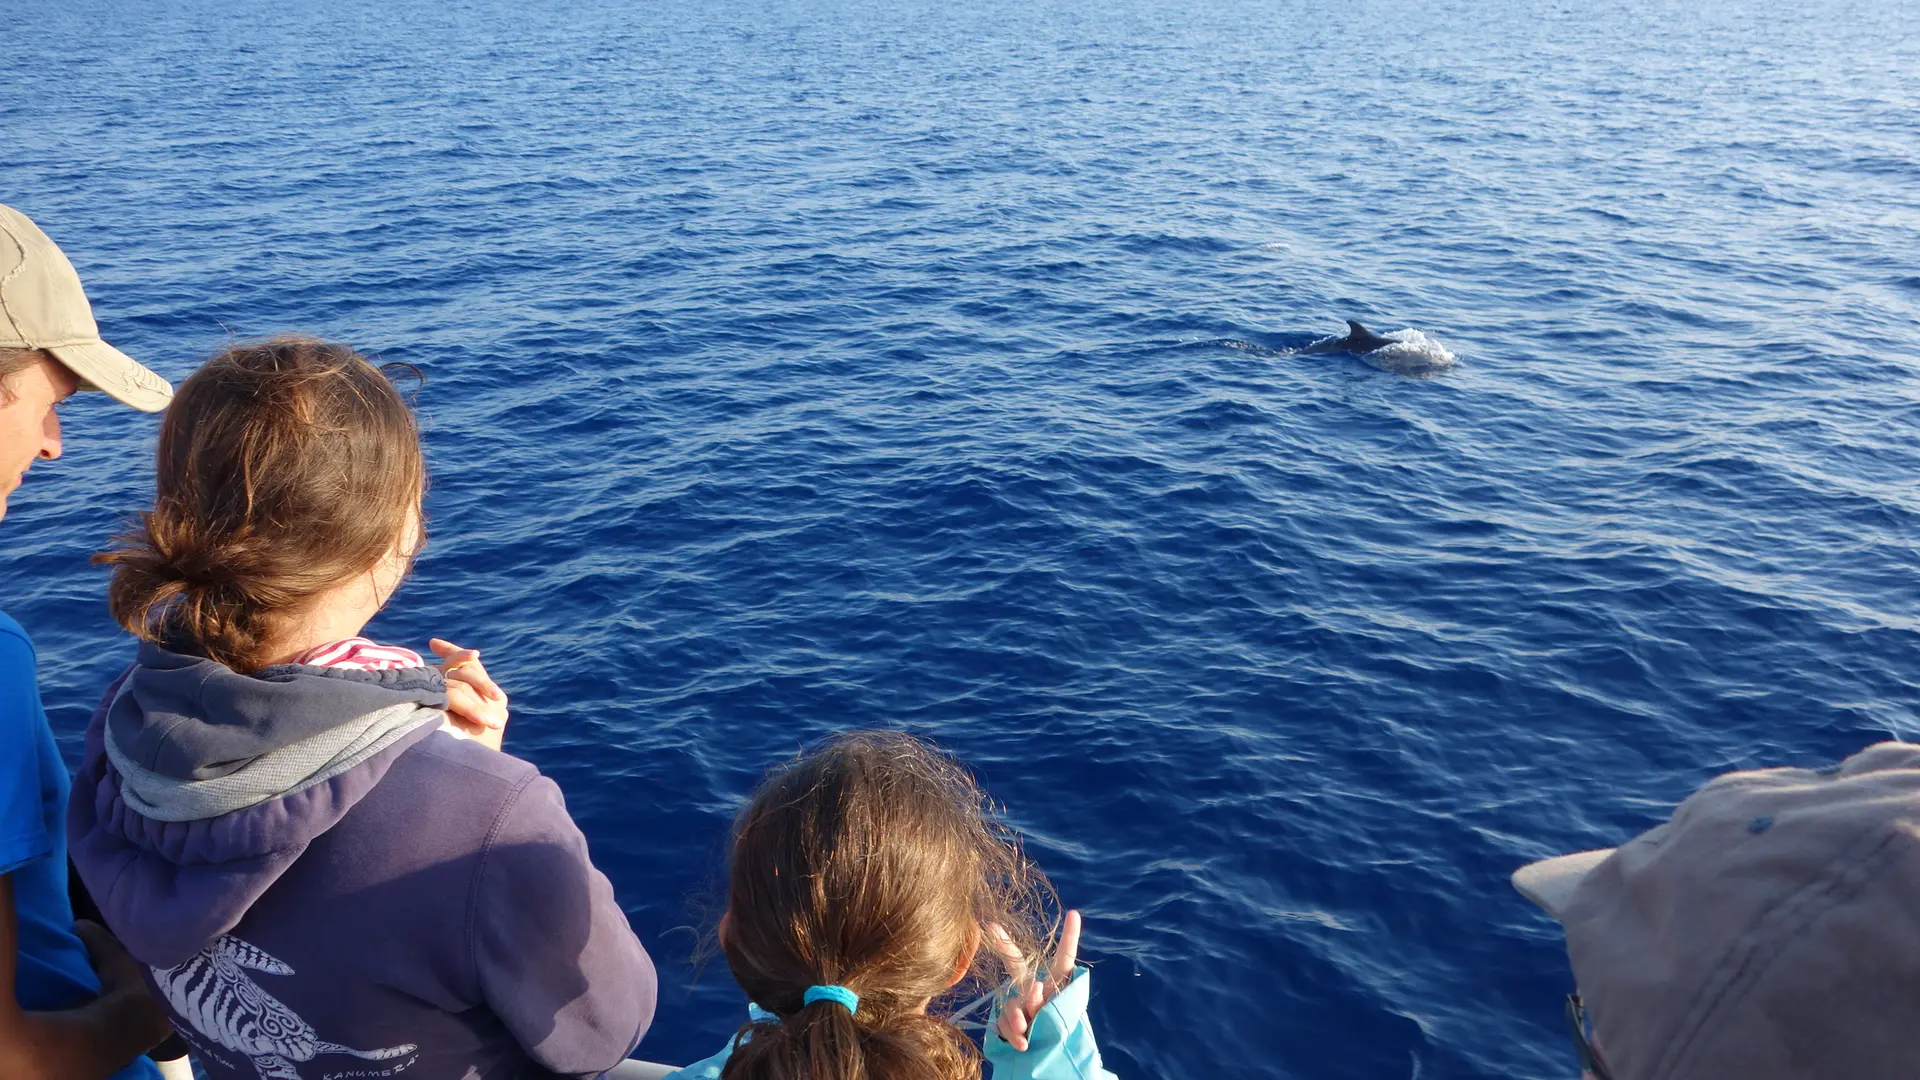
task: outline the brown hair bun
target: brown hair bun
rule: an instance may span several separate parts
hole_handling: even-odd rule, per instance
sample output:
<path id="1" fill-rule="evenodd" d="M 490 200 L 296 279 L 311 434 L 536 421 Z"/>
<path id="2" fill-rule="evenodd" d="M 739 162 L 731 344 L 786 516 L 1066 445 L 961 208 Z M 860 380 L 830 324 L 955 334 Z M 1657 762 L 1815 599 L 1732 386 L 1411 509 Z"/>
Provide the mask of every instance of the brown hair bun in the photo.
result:
<path id="1" fill-rule="evenodd" d="M 184 381 L 162 421 L 158 445 L 155 504 L 94 560 L 114 567 L 108 605 L 119 624 L 138 636 L 201 654 L 244 672 L 262 666 L 273 637 L 320 594 L 374 567 L 400 541 L 421 504 L 427 478 L 414 417 L 386 372 L 344 345 L 314 339 L 285 337 L 227 348 Z"/>

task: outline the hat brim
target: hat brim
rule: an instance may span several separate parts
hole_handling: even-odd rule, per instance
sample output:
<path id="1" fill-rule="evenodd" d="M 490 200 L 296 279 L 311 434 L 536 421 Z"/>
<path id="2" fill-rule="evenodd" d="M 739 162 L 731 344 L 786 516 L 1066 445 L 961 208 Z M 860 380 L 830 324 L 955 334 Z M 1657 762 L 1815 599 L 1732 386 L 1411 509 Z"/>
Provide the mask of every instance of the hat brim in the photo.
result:
<path id="1" fill-rule="evenodd" d="M 82 389 L 100 390 L 119 401 L 141 411 L 156 412 L 165 409 L 172 397 L 173 390 L 166 380 L 102 340 L 44 347 L 80 378 Z"/>
<path id="2" fill-rule="evenodd" d="M 1614 853 L 1616 849 L 1608 848 L 1559 856 L 1523 866 L 1512 875 L 1511 880 L 1516 890 L 1558 920 L 1564 921 L 1563 915 L 1578 889 L 1592 871 Z"/>

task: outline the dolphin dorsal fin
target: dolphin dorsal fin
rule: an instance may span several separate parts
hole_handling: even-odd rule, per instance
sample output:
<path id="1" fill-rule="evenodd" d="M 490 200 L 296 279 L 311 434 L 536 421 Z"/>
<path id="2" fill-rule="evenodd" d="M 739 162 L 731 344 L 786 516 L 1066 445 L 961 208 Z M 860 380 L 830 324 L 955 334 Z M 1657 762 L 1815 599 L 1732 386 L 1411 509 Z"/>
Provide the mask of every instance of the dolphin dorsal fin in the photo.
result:
<path id="1" fill-rule="evenodd" d="M 1359 337 L 1369 337 L 1374 336 L 1365 327 L 1356 321 L 1350 319 L 1346 321 L 1352 335 Z"/>

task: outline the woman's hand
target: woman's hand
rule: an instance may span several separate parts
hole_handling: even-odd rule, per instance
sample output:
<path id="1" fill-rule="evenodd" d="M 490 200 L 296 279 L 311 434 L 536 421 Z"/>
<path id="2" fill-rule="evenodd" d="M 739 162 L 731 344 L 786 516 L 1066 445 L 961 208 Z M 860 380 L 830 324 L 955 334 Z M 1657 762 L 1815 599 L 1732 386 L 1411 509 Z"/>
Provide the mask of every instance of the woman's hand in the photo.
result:
<path id="1" fill-rule="evenodd" d="M 1081 916 L 1076 909 L 1065 913 L 1058 947 L 1043 979 L 1030 978 L 1027 962 L 1003 928 L 996 924 L 989 925 L 988 932 L 996 952 L 1001 956 L 1012 983 L 1012 992 L 1001 1004 L 998 1028 L 1000 1036 L 1018 1052 L 1028 1050 L 1027 1034 L 1033 1019 L 1049 1000 L 1068 984 L 1074 972 L 1081 929 Z"/>
<path id="2" fill-rule="evenodd" d="M 509 715 L 507 694 L 490 678 L 481 662 L 479 650 L 462 648 L 447 640 L 436 638 L 429 641 L 430 648 L 442 659 L 448 699 L 447 714 L 456 727 L 474 740 L 496 750 L 500 749 Z"/>

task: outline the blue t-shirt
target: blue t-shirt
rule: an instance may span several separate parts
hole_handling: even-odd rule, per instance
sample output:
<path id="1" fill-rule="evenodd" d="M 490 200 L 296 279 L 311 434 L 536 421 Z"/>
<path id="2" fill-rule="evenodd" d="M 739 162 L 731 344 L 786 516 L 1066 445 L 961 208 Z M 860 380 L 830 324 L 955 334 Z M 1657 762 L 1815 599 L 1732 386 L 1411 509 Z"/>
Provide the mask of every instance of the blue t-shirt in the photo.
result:
<path id="1" fill-rule="evenodd" d="M 0 611 L 0 873 L 10 876 L 19 933 L 14 996 L 24 1010 L 63 1010 L 81 1006 L 99 995 L 101 988 L 83 943 L 75 934 L 68 890 L 65 815 L 70 782 L 37 693 L 34 650 L 23 629 L 10 617 Z M 156 1066 L 140 1057 L 113 1080 L 159 1080 Z"/>

